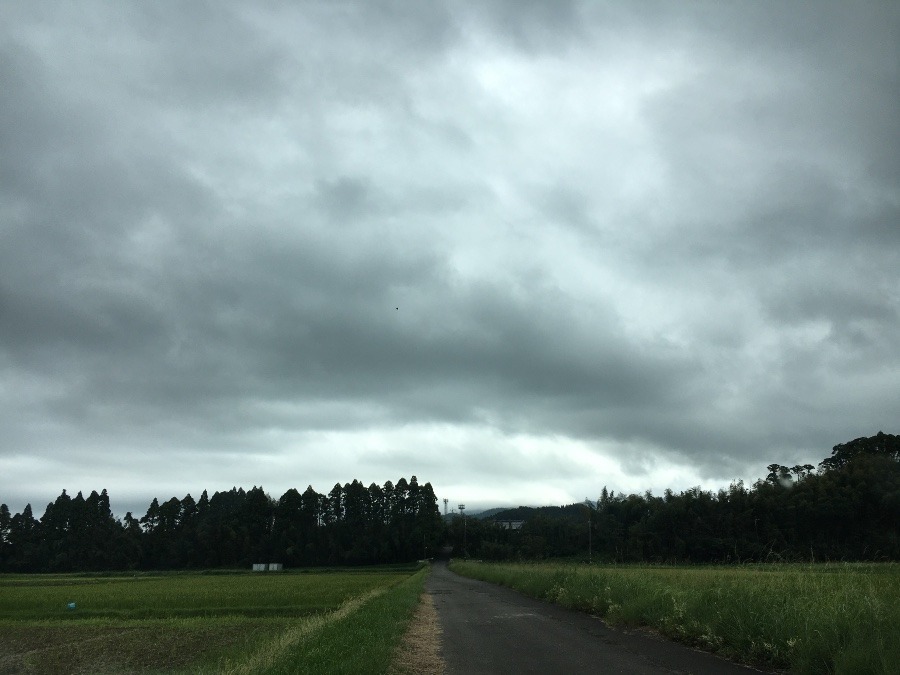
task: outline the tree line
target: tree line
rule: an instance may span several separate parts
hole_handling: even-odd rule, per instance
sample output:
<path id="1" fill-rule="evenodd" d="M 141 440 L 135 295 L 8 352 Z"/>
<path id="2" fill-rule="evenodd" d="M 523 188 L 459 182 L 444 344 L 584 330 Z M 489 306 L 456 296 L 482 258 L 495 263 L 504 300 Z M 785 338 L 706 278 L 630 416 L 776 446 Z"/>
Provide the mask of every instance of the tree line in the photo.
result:
<path id="1" fill-rule="evenodd" d="M 455 517 L 450 524 L 452 541 L 458 551 L 486 559 L 530 559 L 562 556 L 613 562 L 641 561 L 694 563 L 817 560 L 900 560 L 900 436 L 881 433 L 834 446 L 831 456 L 823 460 L 817 469 L 811 465 L 768 465 L 768 475 L 747 488 L 741 481 L 715 492 L 693 488 L 677 494 L 667 489 L 662 496 L 608 493 L 604 487 L 598 500 L 561 507 L 511 509 L 484 520 Z M 519 529 L 508 529 L 510 521 L 525 521 Z"/>
<path id="2" fill-rule="evenodd" d="M 72 497 L 64 490 L 37 520 L 30 504 L 13 516 L 6 504 L 0 505 L 0 572 L 46 572 L 243 567 L 259 562 L 279 562 L 289 566 L 380 564 L 409 561 L 432 555 L 446 534 L 431 484 L 420 485 L 415 476 L 392 483 L 364 485 L 356 479 L 344 485 L 336 484 L 328 494 L 319 494 L 310 486 L 302 493 L 292 487 L 276 501 L 260 487 L 216 492 L 210 497 L 205 489 L 197 501 L 189 494 L 180 499 L 175 497 L 161 503 L 154 497 L 144 516 L 137 518 L 129 511 L 121 521 L 113 516 L 107 490 Z"/>
<path id="3" fill-rule="evenodd" d="M 900 560 L 900 436 L 881 433 L 834 446 L 832 454 L 817 466 L 769 464 L 767 475 L 748 487 L 740 481 L 716 492 L 694 488 L 678 493 L 618 495 L 603 488 L 598 499 L 568 506 L 512 509 L 483 520 L 456 516 L 446 522 L 441 518 L 431 483 L 420 485 L 415 477 L 366 487 L 356 479 L 321 495 L 310 486 L 302 493 L 292 488 L 275 501 L 260 487 L 232 490 L 152 502 L 143 517 L 114 518 L 106 490 L 72 497 L 64 491 L 37 520 L 30 505 L 13 516 L 5 504 L 0 505 L 0 572 L 51 572 L 150 569 L 199 569 L 245 567 L 256 562 L 281 562 L 287 566 L 354 565 L 402 562 L 433 556 L 441 544 L 449 540 L 457 554 L 491 559 L 534 559 L 563 556 L 612 562 L 688 562 L 695 563 L 809 560 Z M 503 526 L 511 521 L 525 521 L 518 530 Z"/>

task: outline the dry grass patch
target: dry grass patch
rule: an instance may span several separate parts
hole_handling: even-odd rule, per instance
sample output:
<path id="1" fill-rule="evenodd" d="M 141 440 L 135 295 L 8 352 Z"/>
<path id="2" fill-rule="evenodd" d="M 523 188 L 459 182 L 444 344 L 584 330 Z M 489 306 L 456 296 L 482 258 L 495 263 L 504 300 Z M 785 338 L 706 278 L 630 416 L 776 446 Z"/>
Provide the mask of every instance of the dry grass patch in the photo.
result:
<path id="1" fill-rule="evenodd" d="M 441 629 L 431 593 L 422 593 L 419 604 L 407 631 L 397 651 L 389 675 L 444 675 L 445 666 L 441 653 Z"/>
<path id="2" fill-rule="evenodd" d="M 235 646 L 253 642 L 273 629 L 273 622 L 246 622 L 239 624 L 220 624 L 214 621 L 207 627 L 196 621 L 177 626 L 137 624 L 133 627 L 82 625 L 50 626 L 3 626 L 0 631 L 0 675 L 47 675 L 81 673 L 131 673 L 151 671 L 169 672 L 187 667 L 208 654 L 226 650 Z"/>

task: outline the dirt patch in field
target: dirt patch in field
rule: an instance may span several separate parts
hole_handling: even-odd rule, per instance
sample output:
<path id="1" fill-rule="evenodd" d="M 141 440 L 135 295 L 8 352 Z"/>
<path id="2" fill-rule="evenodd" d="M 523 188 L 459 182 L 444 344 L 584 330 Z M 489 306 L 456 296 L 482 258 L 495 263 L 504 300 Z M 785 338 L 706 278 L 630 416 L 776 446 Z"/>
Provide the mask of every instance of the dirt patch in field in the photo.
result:
<path id="1" fill-rule="evenodd" d="M 263 626 L 236 625 L 207 628 L 198 627 L 189 629 L 160 626 L 120 627 L 74 626 L 59 626 L 4 627 L 0 632 L 0 675 L 27 674 L 53 675 L 65 673 L 138 673 L 148 671 L 167 671 L 186 667 L 197 661 L 259 636 L 268 629 Z"/>
<path id="2" fill-rule="evenodd" d="M 444 675 L 445 666 L 441 653 L 441 629 L 431 593 L 422 593 L 419 604 L 407 631 L 396 654 L 389 675 Z"/>

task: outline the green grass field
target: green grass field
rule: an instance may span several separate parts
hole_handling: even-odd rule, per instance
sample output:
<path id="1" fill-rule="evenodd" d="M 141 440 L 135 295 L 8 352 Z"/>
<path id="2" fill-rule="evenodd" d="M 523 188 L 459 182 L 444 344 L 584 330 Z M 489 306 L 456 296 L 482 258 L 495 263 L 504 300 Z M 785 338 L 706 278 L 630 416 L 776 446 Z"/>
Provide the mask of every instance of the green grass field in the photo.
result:
<path id="1" fill-rule="evenodd" d="M 126 576 L 28 575 L 0 575 L 0 673 L 40 673 L 207 672 L 212 673 L 385 672 L 419 598 L 426 570 L 362 568 L 353 571 L 209 574 L 147 574 Z"/>
<path id="2" fill-rule="evenodd" d="M 900 656 L 900 564 L 874 564 L 769 565 L 730 567 L 604 566 L 565 564 L 499 564 L 456 562 L 450 568 L 459 573 L 511 587 L 530 595 L 601 616 L 615 625 L 650 626 L 671 637 L 743 662 L 771 668 L 787 668 L 796 673 L 896 674 Z"/>

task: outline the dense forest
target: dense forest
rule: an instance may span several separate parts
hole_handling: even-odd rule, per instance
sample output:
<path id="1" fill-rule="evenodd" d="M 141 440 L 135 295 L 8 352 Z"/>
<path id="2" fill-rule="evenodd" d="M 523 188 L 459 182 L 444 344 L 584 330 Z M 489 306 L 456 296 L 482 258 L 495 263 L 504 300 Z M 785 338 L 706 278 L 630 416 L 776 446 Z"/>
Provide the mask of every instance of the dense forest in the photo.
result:
<path id="1" fill-rule="evenodd" d="M 598 500 L 561 507 L 521 508 L 496 513 L 486 519 L 454 517 L 450 524 L 452 542 L 458 550 L 485 559 L 529 559 L 566 556 L 613 562 L 641 561 L 662 562 L 716 562 L 862 560 L 900 560 L 900 436 L 881 433 L 838 445 L 817 469 L 811 465 L 768 465 L 768 475 L 748 488 L 740 482 L 714 493 L 695 488 L 676 494 L 669 490 L 662 495 L 616 495 L 603 489 Z"/>
<path id="2" fill-rule="evenodd" d="M 0 505 L 0 571 L 39 572 L 246 567 L 258 562 L 279 562 L 289 566 L 326 565 L 352 565 L 403 562 L 432 555 L 446 534 L 431 484 L 420 485 L 414 477 L 367 487 L 356 480 L 342 486 L 338 484 L 325 496 L 309 487 L 303 493 L 291 488 L 276 501 L 259 487 L 214 493 L 210 498 L 205 490 L 196 501 L 190 494 L 181 499 L 153 500 L 143 517 L 136 519 L 129 511 L 121 521 L 113 516 L 107 491 L 71 497 L 64 491 L 37 520 L 30 505 L 14 516 L 5 504 Z"/>
<path id="3" fill-rule="evenodd" d="M 0 571 L 39 572 L 247 567 L 256 562 L 281 562 L 287 566 L 354 565 L 401 562 L 432 556 L 448 540 L 458 554 L 490 559 L 532 559 L 566 557 L 611 562 L 717 562 L 859 560 L 900 560 L 900 436 L 880 433 L 838 445 L 818 466 L 769 464 L 768 474 L 749 487 L 739 482 L 716 492 L 693 488 L 680 493 L 618 495 L 603 488 L 597 500 L 567 506 L 512 509 L 480 518 L 455 516 L 442 520 L 431 484 L 420 485 L 415 477 L 366 487 L 356 480 L 320 495 L 310 486 L 302 493 L 293 488 L 276 500 L 259 487 L 226 491 L 153 502 L 139 520 L 129 513 L 120 521 L 112 515 L 107 491 L 72 497 L 64 492 L 36 519 L 30 505 L 14 516 L 5 504 L 0 506 Z"/>

